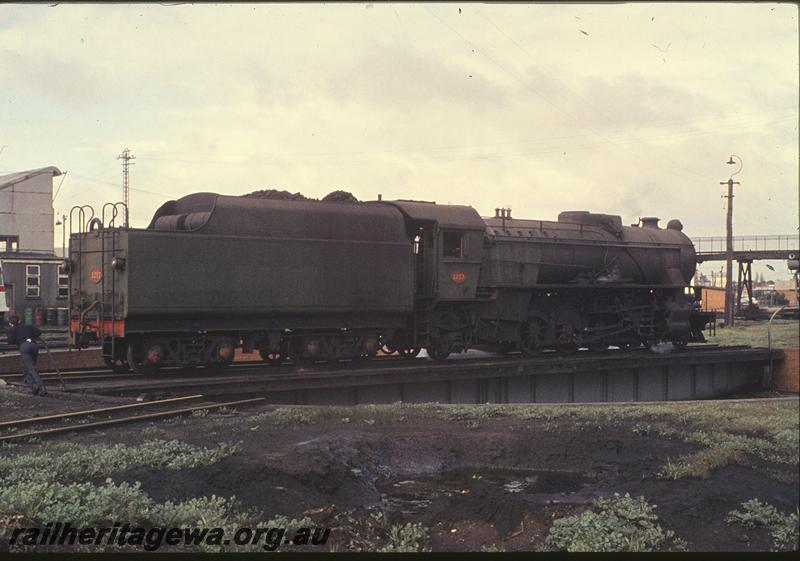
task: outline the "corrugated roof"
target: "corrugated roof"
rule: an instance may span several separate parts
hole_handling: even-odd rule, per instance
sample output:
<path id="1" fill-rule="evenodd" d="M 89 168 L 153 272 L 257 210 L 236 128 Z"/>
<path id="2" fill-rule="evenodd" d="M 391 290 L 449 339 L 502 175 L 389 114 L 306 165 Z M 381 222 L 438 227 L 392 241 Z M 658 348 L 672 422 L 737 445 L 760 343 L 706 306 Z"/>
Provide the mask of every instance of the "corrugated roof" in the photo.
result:
<path id="1" fill-rule="evenodd" d="M 31 170 L 18 172 L 0 177 L 0 189 L 4 189 L 41 174 L 49 173 L 53 176 L 58 176 L 63 174 L 57 167 L 51 166 Z"/>

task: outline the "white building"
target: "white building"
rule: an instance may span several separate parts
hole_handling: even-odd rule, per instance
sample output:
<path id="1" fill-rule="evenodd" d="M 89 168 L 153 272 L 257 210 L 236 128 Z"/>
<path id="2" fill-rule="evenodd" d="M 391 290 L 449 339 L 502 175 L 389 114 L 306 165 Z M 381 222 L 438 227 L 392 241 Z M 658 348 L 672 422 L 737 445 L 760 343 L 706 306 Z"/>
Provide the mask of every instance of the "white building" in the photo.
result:
<path id="1" fill-rule="evenodd" d="M 54 253 L 54 215 L 52 202 L 53 188 L 53 177 L 63 174 L 57 167 L 47 167 L 0 176 L 0 252 L 11 251 L 11 245 L 16 244 L 18 251 Z"/>
<path id="2" fill-rule="evenodd" d="M 68 278 L 61 268 L 63 260 L 55 255 L 54 246 L 53 178 L 63 174 L 58 168 L 52 166 L 0 176 L 0 257 L 3 273 L 3 289 L 9 310 L 34 323 L 46 321 L 45 311 L 66 307 L 68 295 Z"/>

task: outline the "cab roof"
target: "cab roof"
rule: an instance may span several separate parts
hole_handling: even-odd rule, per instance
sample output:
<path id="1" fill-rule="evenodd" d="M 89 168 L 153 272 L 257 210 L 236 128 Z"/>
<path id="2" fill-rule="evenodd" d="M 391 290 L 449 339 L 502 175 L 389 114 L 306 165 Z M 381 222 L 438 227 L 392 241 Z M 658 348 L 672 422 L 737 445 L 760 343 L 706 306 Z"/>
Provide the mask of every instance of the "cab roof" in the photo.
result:
<path id="1" fill-rule="evenodd" d="M 436 222 L 439 227 L 466 230 L 485 230 L 486 224 L 474 208 L 463 205 L 440 205 L 430 202 L 399 200 L 395 201 L 381 201 L 381 203 L 394 206 L 399 209 L 408 220 L 415 222 Z"/>

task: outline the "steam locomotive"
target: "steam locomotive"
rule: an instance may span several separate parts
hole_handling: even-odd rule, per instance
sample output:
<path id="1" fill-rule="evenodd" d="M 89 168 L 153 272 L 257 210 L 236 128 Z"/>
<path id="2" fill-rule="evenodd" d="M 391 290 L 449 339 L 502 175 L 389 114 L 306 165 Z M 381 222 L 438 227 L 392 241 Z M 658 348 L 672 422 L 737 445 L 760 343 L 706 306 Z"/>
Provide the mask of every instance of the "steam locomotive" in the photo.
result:
<path id="1" fill-rule="evenodd" d="M 78 209 L 78 232 L 71 233 L 69 254 L 71 338 L 78 347 L 100 340 L 108 366 L 141 372 L 162 366 L 227 365 L 237 349 L 259 352 L 264 361 L 302 363 L 370 358 L 380 351 L 414 357 L 423 349 L 436 361 L 471 348 L 536 355 L 548 349 L 570 354 L 583 346 L 596 351 L 612 346 L 631 348 L 668 340 L 678 347 L 701 340 L 709 316 L 700 311 L 689 285 L 695 271 L 695 249 L 677 219 L 660 228 L 656 218 L 642 218 L 638 225 L 624 226 L 619 216 L 576 211 L 560 213 L 556 221 L 517 219 L 506 209 L 497 209 L 493 218 L 482 218 L 472 207 L 415 201 L 330 202 L 264 199 L 199 192 L 161 205 L 145 230 L 117 226 L 127 209 L 108 204 L 109 216 L 96 217 L 84 207 Z"/>

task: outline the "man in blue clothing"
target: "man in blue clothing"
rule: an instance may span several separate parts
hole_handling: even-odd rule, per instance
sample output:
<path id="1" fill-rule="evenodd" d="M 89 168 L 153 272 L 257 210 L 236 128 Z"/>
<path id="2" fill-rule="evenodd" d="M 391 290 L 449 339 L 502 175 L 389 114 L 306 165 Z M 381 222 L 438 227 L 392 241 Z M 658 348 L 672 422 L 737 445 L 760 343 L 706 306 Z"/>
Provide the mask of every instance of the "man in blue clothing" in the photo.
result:
<path id="1" fill-rule="evenodd" d="M 19 317 L 15 315 L 9 318 L 9 328 L 7 332 L 8 343 L 18 347 L 26 370 L 25 380 L 32 385 L 32 394 L 43 396 L 48 394 L 43 381 L 39 375 L 36 366 L 38 355 L 38 347 L 35 341 L 41 336 L 41 332 L 37 327 L 23 324 L 19 325 Z"/>

